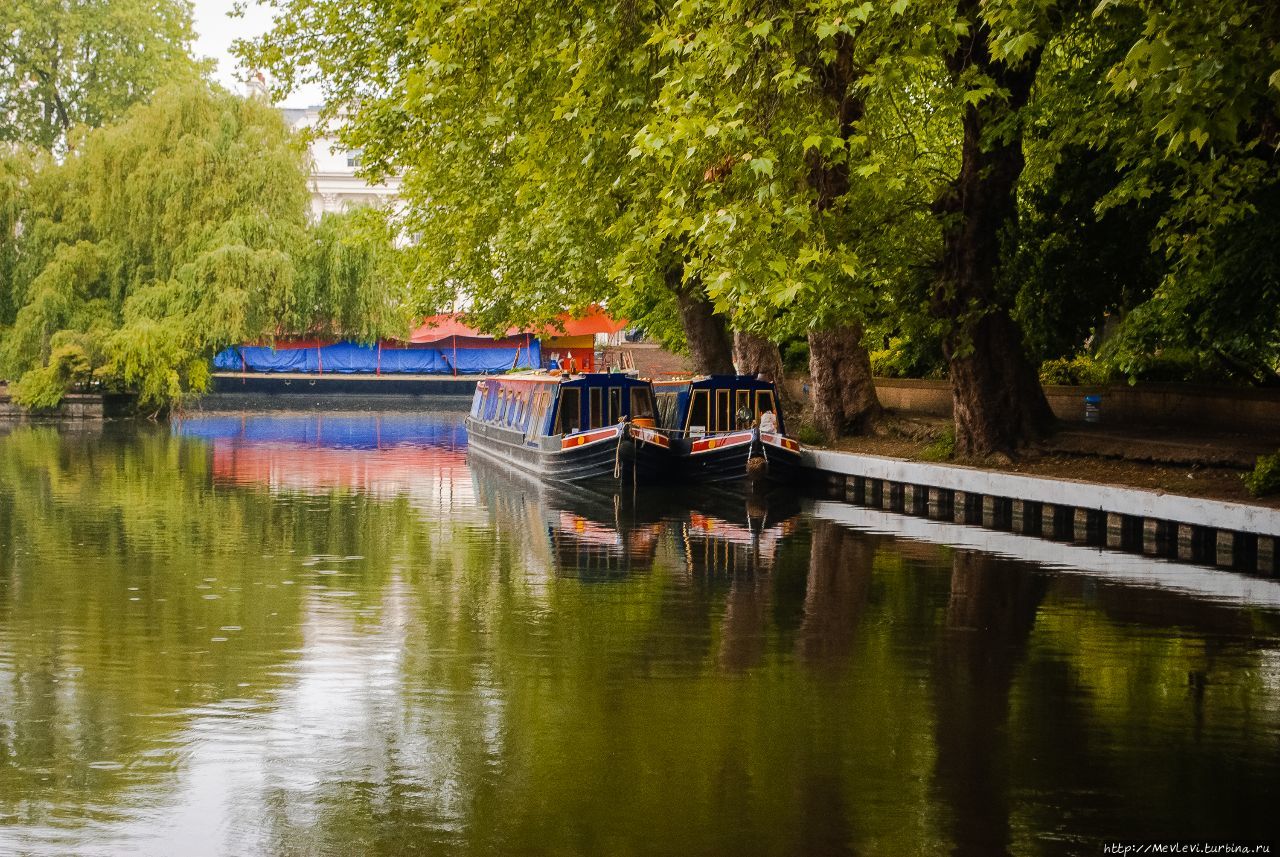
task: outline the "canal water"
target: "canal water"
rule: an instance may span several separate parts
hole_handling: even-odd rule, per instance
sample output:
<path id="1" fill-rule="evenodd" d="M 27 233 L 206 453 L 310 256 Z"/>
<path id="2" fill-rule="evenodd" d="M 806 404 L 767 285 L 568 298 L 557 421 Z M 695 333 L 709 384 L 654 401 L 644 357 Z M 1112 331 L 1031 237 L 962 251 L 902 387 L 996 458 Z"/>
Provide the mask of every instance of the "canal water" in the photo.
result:
<path id="1" fill-rule="evenodd" d="M 1274 582 L 1151 564 L 1142 572 L 1028 563 L 1006 545 L 999 555 L 890 532 L 885 514 L 784 496 L 748 499 L 732 493 L 551 491 L 468 455 L 459 413 L 419 414 L 203 414 L 169 426 L 115 425 L 84 432 L 25 426 L 0 436 L 0 854 L 211 855 L 545 854 L 549 855 L 1098 854 L 1112 840 L 1268 840 L 1275 836 L 1280 776 L 1280 599 Z"/>

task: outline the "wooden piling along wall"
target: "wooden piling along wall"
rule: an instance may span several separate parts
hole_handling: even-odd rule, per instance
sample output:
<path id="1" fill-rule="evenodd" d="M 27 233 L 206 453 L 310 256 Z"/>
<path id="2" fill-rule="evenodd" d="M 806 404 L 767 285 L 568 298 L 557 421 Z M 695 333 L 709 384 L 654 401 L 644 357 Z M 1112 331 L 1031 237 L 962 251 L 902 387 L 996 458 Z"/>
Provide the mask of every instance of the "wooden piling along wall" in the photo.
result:
<path id="1" fill-rule="evenodd" d="M 852 503 L 890 511 L 1021 534 L 1263 574 L 1276 575 L 1276 542 L 1280 534 L 1280 510 L 1098 484 L 997 473 L 970 468 L 836 452 L 807 451 L 808 465 L 825 479 L 830 493 Z"/>

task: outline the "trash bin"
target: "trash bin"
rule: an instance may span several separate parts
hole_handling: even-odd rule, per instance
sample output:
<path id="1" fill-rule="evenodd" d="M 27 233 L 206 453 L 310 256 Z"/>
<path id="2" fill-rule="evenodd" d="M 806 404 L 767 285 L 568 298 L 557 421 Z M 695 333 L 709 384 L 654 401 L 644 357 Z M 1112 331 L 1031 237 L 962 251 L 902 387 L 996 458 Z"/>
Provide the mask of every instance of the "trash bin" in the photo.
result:
<path id="1" fill-rule="evenodd" d="M 1099 423 L 1101 420 L 1101 395 L 1088 395 L 1084 397 L 1084 420 L 1088 423 Z"/>

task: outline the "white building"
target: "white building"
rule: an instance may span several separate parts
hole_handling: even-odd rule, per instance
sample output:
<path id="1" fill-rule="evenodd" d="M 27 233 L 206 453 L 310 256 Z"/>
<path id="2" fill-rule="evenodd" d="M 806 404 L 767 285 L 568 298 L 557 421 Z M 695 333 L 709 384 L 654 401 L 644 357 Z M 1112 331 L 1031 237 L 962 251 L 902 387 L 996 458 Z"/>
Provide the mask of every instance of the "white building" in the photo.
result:
<path id="1" fill-rule="evenodd" d="M 399 201 L 400 179 L 395 176 L 380 184 L 370 184 L 356 174 L 359 166 L 360 151 L 345 148 L 335 134 L 318 134 L 310 142 L 311 170 L 309 178 L 312 218 L 317 221 L 324 212 L 340 212 L 364 205 L 394 206 Z M 300 131 L 316 127 L 320 120 L 319 108 L 283 108 L 282 113 L 291 128 Z"/>

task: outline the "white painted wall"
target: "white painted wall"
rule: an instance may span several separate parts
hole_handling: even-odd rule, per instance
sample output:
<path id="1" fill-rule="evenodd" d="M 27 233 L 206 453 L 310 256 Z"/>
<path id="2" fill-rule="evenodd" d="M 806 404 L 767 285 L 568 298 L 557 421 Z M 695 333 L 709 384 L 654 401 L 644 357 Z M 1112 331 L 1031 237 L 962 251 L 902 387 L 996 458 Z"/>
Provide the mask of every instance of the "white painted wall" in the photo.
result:
<path id="1" fill-rule="evenodd" d="M 359 153 L 350 151 L 331 133 L 314 138 L 310 146 L 312 169 L 309 179 L 312 218 L 317 221 L 324 212 L 341 212 L 356 207 L 368 205 L 396 206 L 399 202 L 400 177 L 392 177 L 380 184 L 370 184 L 357 174 L 357 166 L 349 161 Z M 319 121 L 319 110 L 314 107 L 303 110 L 285 110 L 286 118 L 296 131 L 316 127 Z"/>

